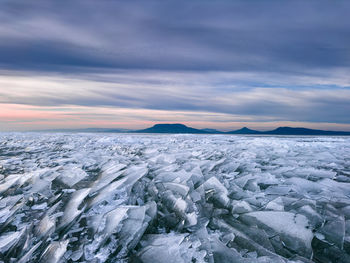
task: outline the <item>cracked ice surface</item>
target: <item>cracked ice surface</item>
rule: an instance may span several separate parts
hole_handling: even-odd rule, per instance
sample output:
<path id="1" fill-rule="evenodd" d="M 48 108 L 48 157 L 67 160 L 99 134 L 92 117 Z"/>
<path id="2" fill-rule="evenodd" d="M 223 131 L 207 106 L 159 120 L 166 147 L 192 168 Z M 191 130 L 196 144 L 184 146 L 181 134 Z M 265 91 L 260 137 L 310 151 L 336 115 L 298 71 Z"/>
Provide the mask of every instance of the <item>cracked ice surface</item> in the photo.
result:
<path id="1" fill-rule="evenodd" d="M 288 137 L 208 135 L 164 135 L 4 133 L 0 135 L 0 262 L 152 262 L 350 262 L 350 137 Z"/>

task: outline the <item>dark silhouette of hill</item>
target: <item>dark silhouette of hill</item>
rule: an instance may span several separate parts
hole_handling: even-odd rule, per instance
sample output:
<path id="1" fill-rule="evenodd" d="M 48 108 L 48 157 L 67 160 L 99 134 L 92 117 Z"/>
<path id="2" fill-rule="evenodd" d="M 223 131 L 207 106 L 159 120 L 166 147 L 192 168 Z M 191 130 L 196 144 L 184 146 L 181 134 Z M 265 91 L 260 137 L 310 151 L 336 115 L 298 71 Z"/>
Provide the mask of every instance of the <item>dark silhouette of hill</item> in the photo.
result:
<path id="1" fill-rule="evenodd" d="M 330 131 L 302 128 L 284 127 L 280 127 L 270 131 L 259 131 L 250 129 L 246 127 L 236 130 L 227 132 L 223 132 L 212 129 L 197 129 L 181 124 L 157 124 L 149 128 L 135 131 L 132 132 L 141 133 L 180 133 L 203 134 L 229 134 L 266 135 L 322 135 L 337 136 L 350 135 L 350 132 L 336 131 Z"/>
<path id="2" fill-rule="evenodd" d="M 137 130 L 118 129 L 110 128 L 96 128 L 74 129 L 66 129 L 44 130 L 40 130 L 43 132 L 84 132 L 97 133 L 101 132 L 106 133 L 125 133 L 129 132 L 134 133 L 157 133 L 180 134 L 234 134 L 257 135 L 315 135 L 338 136 L 350 136 L 350 132 L 340 131 L 332 131 L 312 129 L 305 128 L 299 127 L 300 128 L 288 127 L 280 127 L 273 130 L 267 131 L 260 131 L 254 130 L 244 127 L 240 129 L 227 132 L 224 132 L 213 129 L 198 129 L 186 126 L 185 124 L 156 124 L 153 126 L 145 129 Z"/>
<path id="3" fill-rule="evenodd" d="M 350 135 L 350 132 L 334 131 L 319 130 L 315 129 L 311 129 L 299 127 L 300 128 L 288 127 L 280 127 L 271 131 L 267 131 L 263 133 L 265 134 L 282 135 Z"/>
<path id="4" fill-rule="evenodd" d="M 203 129 L 199 129 L 207 133 L 220 134 L 222 134 L 226 132 L 219 131 L 215 129 L 205 128 Z"/>
<path id="5" fill-rule="evenodd" d="M 182 133 L 201 134 L 206 134 L 211 133 L 203 130 L 192 128 L 182 124 L 157 124 L 153 126 L 152 127 L 140 130 L 135 131 L 133 132 L 142 133 Z"/>
<path id="6" fill-rule="evenodd" d="M 226 132 L 228 134 L 262 134 L 262 132 L 250 129 L 246 127 L 244 127 L 242 128 L 237 130 Z"/>

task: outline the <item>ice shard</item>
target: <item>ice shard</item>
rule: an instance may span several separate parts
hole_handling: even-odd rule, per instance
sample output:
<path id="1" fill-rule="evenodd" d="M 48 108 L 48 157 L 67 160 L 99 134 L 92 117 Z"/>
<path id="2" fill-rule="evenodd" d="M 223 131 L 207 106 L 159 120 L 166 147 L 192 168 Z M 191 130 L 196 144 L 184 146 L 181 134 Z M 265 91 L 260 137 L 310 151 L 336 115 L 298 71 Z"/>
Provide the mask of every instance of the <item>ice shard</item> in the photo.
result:
<path id="1" fill-rule="evenodd" d="M 267 262 L 304 263 L 321 262 L 350 262 L 350 171 L 349 167 L 350 137 L 292 137 L 220 135 L 166 135 L 120 134 L 0 133 L 0 263 L 48 262 L 60 263 L 79 262 L 103 263 L 108 262 L 204 262 L 208 263 L 225 262 L 260 263 Z"/>

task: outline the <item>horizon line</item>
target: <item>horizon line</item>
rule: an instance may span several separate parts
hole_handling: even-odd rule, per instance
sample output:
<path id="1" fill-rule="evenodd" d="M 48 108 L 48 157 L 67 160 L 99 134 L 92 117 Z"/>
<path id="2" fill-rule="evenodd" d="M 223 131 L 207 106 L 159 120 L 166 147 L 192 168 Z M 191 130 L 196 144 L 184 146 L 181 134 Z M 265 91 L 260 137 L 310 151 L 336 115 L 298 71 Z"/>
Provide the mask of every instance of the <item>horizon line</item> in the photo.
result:
<path id="1" fill-rule="evenodd" d="M 215 128 L 197 128 L 178 122 L 172 123 L 154 123 L 153 125 L 143 128 L 139 129 L 135 129 L 115 127 L 97 127 L 75 128 L 63 128 L 41 129 L 32 130 L 12 131 L 0 131 L 1 133 L 14 132 L 90 132 L 87 130 L 94 130 L 101 133 L 105 132 L 126 133 L 139 132 L 145 130 L 150 129 L 158 125 L 160 126 L 162 125 L 166 126 L 167 125 L 181 125 L 188 128 L 204 132 L 208 134 L 237 132 L 241 130 L 246 129 L 255 132 L 263 133 L 267 133 L 275 131 L 279 129 L 285 128 L 294 129 L 303 129 L 313 131 L 325 132 L 344 133 L 350 133 L 350 131 L 342 130 L 322 129 L 318 129 L 299 126 L 277 126 L 273 128 L 261 130 L 261 129 L 250 128 L 247 126 L 242 126 L 238 128 L 226 130 L 222 130 Z M 154 133 L 159 133 L 158 131 Z M 172 131 L 168 133 L 173 133 Z"/>

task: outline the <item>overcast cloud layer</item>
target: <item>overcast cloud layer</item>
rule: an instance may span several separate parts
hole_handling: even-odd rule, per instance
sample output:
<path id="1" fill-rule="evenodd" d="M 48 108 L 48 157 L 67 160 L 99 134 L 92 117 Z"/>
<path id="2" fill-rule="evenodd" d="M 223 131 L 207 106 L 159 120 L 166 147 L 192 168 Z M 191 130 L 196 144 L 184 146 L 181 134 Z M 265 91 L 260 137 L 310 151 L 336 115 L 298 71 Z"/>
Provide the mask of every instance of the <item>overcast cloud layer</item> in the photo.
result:
<path id="1" fill-rule="evenodd" d="M 0 106 L 3 110 L 0 114 L 0 130 L 29 129 L 38 126 L 47 128 L 68 126 L 62 120 L 75 114 L 74 127 L 86 127 L 102 125 L 117 127 L 140 127 L 157 122 L 175 121 L 200 126 L 228 129 L 251 123 L 252 127 L 267 128 L 285 123 L 312 127 L 350 130 L 350 34 L 350 1 L 144 1 L 10 1 L 0 1 Z"/>

